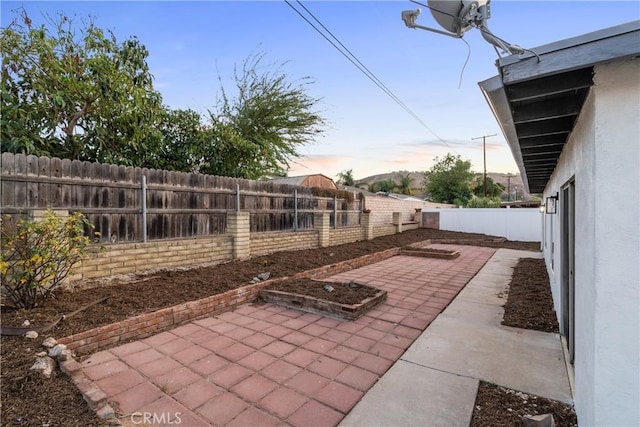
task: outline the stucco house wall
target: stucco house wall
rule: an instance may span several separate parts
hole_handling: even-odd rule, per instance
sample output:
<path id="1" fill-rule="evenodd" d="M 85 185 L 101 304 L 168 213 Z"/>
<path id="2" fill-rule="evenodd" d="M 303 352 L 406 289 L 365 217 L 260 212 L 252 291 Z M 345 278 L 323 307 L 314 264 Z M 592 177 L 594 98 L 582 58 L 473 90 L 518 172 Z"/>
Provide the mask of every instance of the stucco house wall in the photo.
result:
<path id="1" fill-rule="evenodd" d="M 555 196 L 572 179 L 575 183 L 575 357 L 573 369 L 575 380 L 575 405 L 580 425 L 591 426 L 613 425 L 620 426 L 640 426 L 640 171 L 640 58 L 594 66 L 594 86 L 593 86 L 569 140 L 545 189 L 544 197 Z M 562 277 L 562 203 L 555 215 L 545 215 L 543 250 L 549 273 L 556 311 L 561 322 L 563 311 L 561 291 Z"/>

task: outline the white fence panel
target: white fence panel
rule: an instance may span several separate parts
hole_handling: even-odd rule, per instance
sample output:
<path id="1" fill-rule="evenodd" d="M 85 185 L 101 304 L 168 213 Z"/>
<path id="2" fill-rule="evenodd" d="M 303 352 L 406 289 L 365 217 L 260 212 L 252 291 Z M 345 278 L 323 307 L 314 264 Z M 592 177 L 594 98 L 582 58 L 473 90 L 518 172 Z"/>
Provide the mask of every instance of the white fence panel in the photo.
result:
<path id="1" fill-rule="evenodd" d="M 444 230 L 484 234 L 502 237 L 516 241 L 542 241 L 542 227 L 541 212 L 536 208 L 465 208 L 461 209 L 433 209 L 423 210 L 423 212 L 439 212 L 440 229 Z"/>

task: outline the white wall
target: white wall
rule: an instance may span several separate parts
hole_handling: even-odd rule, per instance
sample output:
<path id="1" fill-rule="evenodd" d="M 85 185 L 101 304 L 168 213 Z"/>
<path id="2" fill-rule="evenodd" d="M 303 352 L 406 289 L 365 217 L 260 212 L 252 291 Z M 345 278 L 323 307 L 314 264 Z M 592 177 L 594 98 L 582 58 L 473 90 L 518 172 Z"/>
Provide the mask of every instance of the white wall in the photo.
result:
<path id="1" fill-rule="evenodd" d="M 570 179 L 575 179 L 575 405 L 580 426 L 640 426 L 640 149 L 640 59 L 596 66 L 593 87 L 568 143 L 545 190 L 545 196 L 555 195 Z M 545 232 L 544 251 L 552 286 L 557 315 L 562 319 L 561 288 L 561 205 L 557 215 L 545 215 Z"/>
<path id="2" fill-rule="evenodd" d="M 537 242 L 542 240 L 542 229 L 541 214 L 538 208 L 465 208 L 461 209 L 424 209 L 423 212 L 440 212 L 440 229 L 443 230 L 485 234 L 502 237 L 516 241 L 529 241 Z"/>
<path id="3" fill-rule="evenodd" d="M 414 221 L 415 213 L 416 208 L 424 209 L 431 208 L 442 208 L 444 209 L 456 207 L 454 205 L 421 201 L 402 200 L 384 196 L 372 195 L 374 196 L 365 196 L 364 208 L 371 210 L 374 225 L 382 225 L 392 223 L 392 214 L 400 211 L 403 222 L 409 222 Z"/>

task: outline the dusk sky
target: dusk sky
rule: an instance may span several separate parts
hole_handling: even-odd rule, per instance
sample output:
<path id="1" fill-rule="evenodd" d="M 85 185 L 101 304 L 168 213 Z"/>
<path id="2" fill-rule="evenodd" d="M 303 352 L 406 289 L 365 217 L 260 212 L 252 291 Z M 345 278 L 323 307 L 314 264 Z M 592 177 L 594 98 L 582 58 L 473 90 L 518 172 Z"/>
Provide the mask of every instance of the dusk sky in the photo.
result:
<path id="1" fill-rule="evenodd" d="M 1 1 L 1 23 L 4 28 L 17 16 L 11 11 L 22 6 L 37 25 L 43 22 L 43 14 L 63 13 L 80 18 L 91 15 L 99 27 L 112 30 L 120 41 L 136 35 L 150 52 L 148 63 L 164 103 L 173 108 L 190 108 L 203 113 L 215 109 L 220 86 L 218 75 L 227 83 L 235 64 L 240 65 L 251 53 L 266 53 L 266 63 L 287 63 L 283 69 L 292 81 L 309 75 L 315 80 L 310 94 L 323 99 L 317 108 L 331 125 L 316 142 L 301 149 L 302 156 L 291 164 L 290 176 L 319 173 L 335 178 L 339 172 L 352 169 L 355 179 L 396 170 L 423 171 L 432 166 L 434 157 L 451 152 L 471 161 L 475 171 L 482 172 L 482 141 L 471 138 L 496 133 L 487 142 L 487 170 L 493 172 L 517 172 L 511 153 L 477 83 L 497 74 L 495 50 L 474 29 L 464 36 L 471 48 L 469 60 L 467 45 L 461 40 L 405 27 L 400 17 L 401 11 L 420 7 L 409 1 L 301 1 L 306 8 L 425 124 L 420 123 L 373 83 L 283 1 L 109 2 Z M 511 43 L 530 48 L 604 28 L 640 19 L 640 1 L 519 1 L 493 0 L 489 27 L 495 34 Z M 439 28 L 425 7 L 417 24 Z M 291 4 L 304 12 L 300 4 L 293 0 Z"/>

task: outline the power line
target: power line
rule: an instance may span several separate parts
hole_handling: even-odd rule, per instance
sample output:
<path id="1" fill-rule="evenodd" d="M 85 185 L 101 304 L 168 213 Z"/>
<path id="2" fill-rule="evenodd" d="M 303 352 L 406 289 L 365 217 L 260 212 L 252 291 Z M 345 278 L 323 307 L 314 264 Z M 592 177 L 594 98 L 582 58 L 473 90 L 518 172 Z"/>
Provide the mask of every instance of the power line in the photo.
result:
<path id="1" fill-rule="evenodd" d="M 304 6 L 300 0 L 295 1 L 323 28 L 335 41 L 333 41 L 322 31 L 315 25 L 302 13 L 287 0 L 283 1 L 292 9 L 335 48 L 360 71 L 376 85 L 380 89 L 432 134 L 441 142 L 448 147 L 454 149 L 449 144 L 434 131 L 415 113 L 398 97 L 367 67 L 316 17 L 311 11 Z M 342 46 L 342 50 L 338 45 Z"/>

